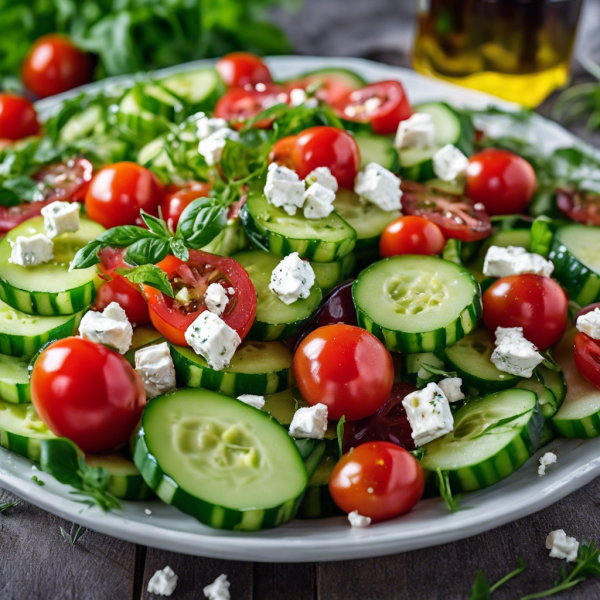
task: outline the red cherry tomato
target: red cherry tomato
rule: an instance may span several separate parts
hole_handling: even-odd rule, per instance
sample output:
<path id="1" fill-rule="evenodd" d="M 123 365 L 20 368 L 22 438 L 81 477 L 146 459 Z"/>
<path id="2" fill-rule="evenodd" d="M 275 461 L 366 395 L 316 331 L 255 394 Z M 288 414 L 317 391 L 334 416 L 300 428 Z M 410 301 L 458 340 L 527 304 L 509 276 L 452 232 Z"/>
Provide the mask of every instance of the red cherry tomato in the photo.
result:
<path id="1" fill-rule="evenodd" d="M 305 90 L 310 87 L 319 85 L 314 94 L 318 99 L 330 105 L 334 105 L 341 101 L 353 90 L 358 89 L 355 83 L 343 76 L 333 73 L 316 72 L 305 77 L 288 82 L 285 87 L 289 93 L 292 89 L 301 89 Z"/>
<path id="2" fill-rule="evenodd" d="M 574 221 L 592 226 L 600 226 L 600 195 L 595 193 L 567 187 L 556 189 L 556 199 L 558 208 Z"/>
<path id="3" fill-rule="evenodd" d="M 388 397 L 393 384 L 394 372 L 392 360 L 389 352 L 377 338 L 365 330 L 354 326 L 342 324 L 335 324 L 319 328 L 307 335 L 295 352 L 293 364 L 295 376 L 302 396 L 311 405 L 322 403 L 328 406 L 328 415 L 331 420 L 339 420 L 343 415 L 348 420 L 357 420 L 372 415 L 383 405 Z"/>
<path id="4" fill-rule="evenodd" d="M 155 328 L 169 341 L 176 344 L 186 346 L 185 332 L 194 320 L 207 309 L 204 300 L 206 290 L 211 283 L 220 283 L 226 290 L 233 289 L 229 302 L 221 318 L 243 338 L 247 335 L 254 321 L 256 312 L 256 291 L 245 269 L 234 259 L 215 255 L 196 250 L 189 250 L 190 257 L 188 261 L 184 262 L 172 256 L 168 256 L 157 265 L 166 272 L 176 296 L 185 287 L 189 300 L 186 301 L 168 297 L 150 286 L 144 286 L 144 294 L 148 300 L 151 320 Z"/>
<path id="5" fill-rule="evenodd" d="M 208 196 L 211 188 L 211 184 L 202 182 L 192 182 L 182 188 L 176 185 L 169 185 L 166 189 L 166 194 L 161 206 L 162 210 L 162 216 L 168 226 L 174 230 L 176 229 L 180 217 L 184 209 L 193 201 L 199 198 Z"/>
<path id="6" fill-rule="evenodd" d="M 509 151 L 496 149 L 488 149 L 470 158 L 467 170 L 467 182 L 466 195 L 475 202 L 483 204 L 491 216 L 526 212 L 525 211 L 535 192 L 536 186 L 536 176 L 533 167 L 525 160 L 519 156 Z"/>
<path id="7" fill-rule="evenodd" d="M 376 134 L 391 134 L 395 133 L 400 122 L 410 117 L 413 112 L 403 87 L 399 81 L 382 81 L 351 92 L 336 104 L 334 108 L 339 116 L 343 119 L 360 123 L 369 123 Z"/>
<path id="8" fill-rule="evenodd" d="M 222 57 L 216 64 L 216 69 L 224 82 L 229 87 L 235 87 L 249 85 L 255 86 L 260 83 L 272 83 L 272 78 L 269 70 L 265 63 L 257 56 L 248 52 L 233 52 Z"/>
<path id="9" fill-rule="evenodd" d="M 86 195 L 85 202 L 88 216 L 107 228 L 123 225 L 141 224 L 140 209 L 157 217 L 159 207 L 164 197 L 164 188 L 155 175 L 147 169 L 135 163 L 129 162 L 120 162 L 102 168 L 93 178 Z"/>
<path id="10" fill-rule="evenodd" d="M 409 254 L 434 255 L 439 254 L 445 246 L 445 239 L 439 227 L 434 223 L 422 217 L 414 216 L 406 216 L 398 219 L 386 227 L 380 239 L 380 254 L 382 258 L 398 255 Z"/>
<path id="11" fill-rule="evenodd" d="M 92 78 L 92 63 L 89 55 L 78 48 L 67 38 L 61 35 L 51 34 L 42 37 L 34 42 L 22 66 L 22 79 L 25 86 L 32 92 L 42 98 L 64 92 L 76 87 L 90 82 Z"/>
<path id="12" fill-rule="evenodd" d="M 574 359 L 576 367 L 580 374 L 596 387 L 600 388 L 600 343 L 584 333 L 580 332 L 575 336 L 574 345 Z"/>
<path id="13" fill-rule="evenodd" d="M 147 304 L 139 288 L 136 288 L 129 284 L 125 278 L 121 277 L 116 278 L 101 285 L 98 291 L 93 307 L 93 310 L 102 311 L 112 302 L 117 302 L 124 310 L 130 322 L 136 325 L 147 323 L 150 321 L 149 313 Z"/>
<path id="14" fill-rule="evenodd" d="M 37 135 L 40 129 L 35 108 L 27 99 L 15 94 L 7 93 L 0 93 L 0 139 L 15 141 L 30 136 Z"/>
<path id="15" fill-rule="evenodd" d="M 541 351 L 548 349 L 562 339 L 567 324 L 568 298 L 558 283 L 547 277 L 531 274 L 504 277 L 498 280 L 489 287 L 483 297 L 483 319 L 488 329 L 493 332 L 499 327 L 522 327 L 524 337 L 534 344 Z"/>
<path id="16" fill-rule="evenodd" d="M 229 122 L 232 127 L 240 129 L 246 121 L 256 116 L 275 103 L 288 103 L 288 96 L 283 87 L 273 84 L 263 84 L 256 89 L 232 88 L 221 97 L 215 106 L 215 116 L 224 119 Z M 261 120 L 254 123 L 254 128 L 263 129 L 270 128 L 274 120 L 274 118 Z"/>
<path id="17" fill-rule="evenodd" d="M 388 442 L 370 442 L 361 445 L 344 454 L 333 470 L 329 483 L 329 491 L 335 503 L 344 511 L 348 513 L 357 510 L 361 515 L 370 517 L 374 522 L 390 519 L 409 512 L 421 498 L 424 488 L 424 477 L 423 470 L 419 463 L 407 450 Z"/>
<path id="18" fill-rule="evenodd" d="M 69 438 L 85 452 L 104 452 L 126 442 L 137 425 L 146 404 L 146 394 L 140 377 L 122 356 L 100 344 L 72 336 L 55 342 L 41 352 L 35 364 L 31 376 L 31 388 L 32 400 L 39 416 L 55 435 Z"/>

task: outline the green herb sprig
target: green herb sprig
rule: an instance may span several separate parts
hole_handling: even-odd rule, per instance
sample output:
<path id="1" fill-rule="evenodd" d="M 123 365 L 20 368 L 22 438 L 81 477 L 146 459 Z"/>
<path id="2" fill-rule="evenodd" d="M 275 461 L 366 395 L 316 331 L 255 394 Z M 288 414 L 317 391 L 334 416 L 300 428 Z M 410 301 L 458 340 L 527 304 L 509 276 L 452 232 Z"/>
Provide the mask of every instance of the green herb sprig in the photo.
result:
<path id="1" fill-rule="evenodd" d="M 502 578 L 494 584 L 490 586 L 489 582 L 481 570 L 479 570 L 470 595 L 468 600 L 491 600 L 491 594 L 511 579 L 522 573 L 526 568 L 524 561 L 519 557 L 517 568 Z"/>
<path id="2" fill-rule="evenodd" d="M 11 510 L 13 508 L 17 506 L 22 502 L 19 501 L 14 501 L 10 502 L 0 503 L 0 514 L 4 514 Z"/>
<path id="3" fill-rule="evenodd" d="M 448 472 L 438 468 L 436 471 L 440 494 L 450 512 L 453 513 L 463 509 L 460 505 L 459 501 L 462 495 L 453 495 L 450 485 Z"/>
<path id="4" fill-rule="evenodd" d="M 69 533 L 61 526 L 59 526 L 61 536 L 63 540 L 73 546 L 83 537 L 87 530 L 85 528 L 82 533 L 82 527 L 80 524 L 74 534 L 73 531 L 75 524 L 72 525 Z"/>

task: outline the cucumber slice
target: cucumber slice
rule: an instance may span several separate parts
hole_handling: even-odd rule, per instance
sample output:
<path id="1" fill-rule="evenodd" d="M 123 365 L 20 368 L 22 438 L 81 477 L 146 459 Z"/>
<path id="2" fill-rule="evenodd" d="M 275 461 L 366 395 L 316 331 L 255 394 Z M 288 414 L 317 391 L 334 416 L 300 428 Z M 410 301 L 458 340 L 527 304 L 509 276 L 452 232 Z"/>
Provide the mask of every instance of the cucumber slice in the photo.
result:
<path id="1" fill-rule="evenodd" d="M 301 326 L 312 314 L 321 302 L 322 294 L 318 284 L 314 285 L 308 298 L 299 300 L 289 305 L 284 304 L 269 288 L 272 271 L 280 261 L 279 256 L 260 250 L 250 250 L 235 255 L 234 257 L 248 273 L 257 293 L 257 309 L 255 321 L 249 334 L 249 339 L 267 341 L 284 340 L 293 336 Z"/>
<path id="2" fill-rule="evenodd" d="M 229 366 L 220 372 L 210 368 L 204 358 L 198 355 L 190 348 L 170 344 L 171 353 L 175 367 L 178 386 L 201 388 L 217 391 L 236 398 L 243 394 L 265 395 L 282 391 L 291 386 L 293 380 L 292 367 L 292 353 L 281 342 L 244 341 L 236 351 Z"/>
<path id="3" fill-rule="evenodd" d="M 538 450 L 555 439 L 556 439 L 557 435 L 556 430 L 552 427 L 550 419 L 545 422 L 541 432 L 539 441 L 536 450 Z"/>
<path id="4" fill-rule="evenodd" d="M 13 404 L 0 400 L 0 445 L 9 450 L 34 461 L 39 462 L 41 451 L 41 441 L 55 439 L 54 435 L 47 427 L 37 414 L 32 404 Z"/>
<path id="5" fill-rule="evenodd" d="M 31 403 L 31 397 L 28 367 L 29 363 L 24 359 L 8 355 L 0 354 L 0 398 L 8 402 L 16 404 L 27 403 Z"/>
<path id="6" fill-rule="evenodd" d="M 339 85 L 343 85 L 346 90 L 352 90 L 361 88 L 367 85 L 366 80 L 356 73 L 350 70 L 342 68 L 325 68 L 307 72 L 291 79 L 286 80 L 284 83 L 305 82 L 303 83 L 314 84 L 321 83 L 325 85 L 330 81 L 339 81 Z"/>
<path id="7" fill-rule="evenodd" d="M 444 351 L 450 369 L 457 372 L 458 376 L 468 385 L 476 388 L 485 392 L 491 392 L 511 388 L 521 381 L 520 377 L 500 371 L 491 361 L 491 356 L 495 347 L 493 334 L 484 328 L 479 328 Z"/>
<path id="8" fill-rule="evenodd" d="M 534 392 L 522 389 L 512 389 L 496 393 L 467 403 L 454 416 L 454 430 L 448 434 L 431 442 L 423 447 L 426 455 L 421 459 L 422 467 L 433 472 L 439 469 L 448 472 L 451 488 L 454 493 L 473 491 L 492 485 L 511 474 L 525 463 L 537 447 L 544 422 Z"/>
<path id="9" fill-rule="evenodd" d="M 343 514 L 334 502 L 329 492 L 328 484 L 332 471 L 338 461 L 337 456 L 332 452 L 326 452 L 309 480 L 308 486 L 306 492 L 299 509 L 297 517 L 301 519 L 305 519 L 326 518 Z"/>
<path id="10" fill-rule="evenodd" d="M 465 155 L 470 156 L 474 153 L 475 132 L 471 121 L 468 117 L 464 117 L 448 104 L 444 102 L 430 102 L 417 105 L 413 108 L 414 112 L 430 114 L 435 127 L 435 142 L 438 147 L 442 147 L 448 144 L 452 144 L 461 150 Z"/>
<path id="11" fill-rule="evenodd" d="M 404 367 L 402 375 L 402 380 L 412 383 L 416 383 L 417 375 L 424 363 L 438 369 L 444 369 L 444 363 L 436 354 L 429 352 L 422 353 L 406 354 L 404 357 Z"/>
<path id="12" fill-rule="evenodd" d="M 115 453 L 107 454 L 87 454 L 85 458 L 85 463 L 91 467 L 102 467 L 107 471 L 110 477 L 108 484 L 107 491 L 115 497 L 124 500 L 145 500 L 154 496 L 153 491 L 148 487 L 134 463 L 123 455 Z"/>
<path id="13" fill-rule="evenodd" d="M 399 173 L 402 178 L 414 181 L 426 181 L 435 178 L 435 174 L 433 166 L 433 157 L 439 148 L 433 147 L 431 148 L 412 148 L 402 149 L 398 151 L 399 168 Z"/>
<path id="14" fill-rule="evenodd" d="M 277 393 L 265 396 L 265 404 L 262 410 L 278 421 L 282 425 L 287 428 L 291 423 L 298 406 L 308 406 L 301 396 L 297 388 L 293 387 Z M 295 440 L 298 442 L 301 440 Z"/>
<path id="15" fill-rule="evenodd" d="M 323 294 L 327 293 L 350 277 L 354 271 L 356 264 L 356 256 L 352 253 L 345 257 L 340 261 L 329 263 L 321 263 L 313 262 L 311 265 L 315 274 L 316 282 L 321 289 Z"/>
<path id="16" fill-rule="evenodd" d="M 372 333 L 382 341 L 388 349 L 409 353 L 420 352 L 434 352 L 450 346 L 473 330 L 482 310 L 479 286 L 469 271 L 455 264 L 436 257 L 409 255 L 391 257 L 375 263 L 361 272 L 353 285 L 353 297 L 359 325 Z"/>
<path id="17" fill-rule="evenodd" d="M 106 111 L 105 107 L 98 104 L 91 104 L 89 107 L 71 117 L 62 127 L 58 137 L 59 141 L 68 144 L 79 141 L 84 138 L 92 134 L 97 127 L 104 129 L 106 121 Z"/>
<path id="18" fill-rule="evenodd" d="M 68 315 L 47 317 L 27 314 L 17 310 L 0 301 L 0 353 L 18 357 L 33 357 L 46 343 L 73 335 L 77 328 L 83 314 L 82 312 L 72 315 Z"/>
<path id="19" fill-rule="evenodd" d="M 146 482 L 163 501 L 215 528 L 251 531 L 274 527 L 287 522 L 295 516 L 308 480 L 307 471 L 292 439 L 285 430 L 265 413 L 227 396 L 204 390 L 188 389 L 157 397 L 149 402 L 142 417 L 142 427 L 135 442 L 134 461 Z"/>
<path id="20" fill-rule="evenodd" d="M 553 276 L 566 290 L 571 300 L 582 306 L 596 302 L 600 300 L 600 228 L 574 224 L 561 227 L 556 231 L 549 257 L 555 266 Z"/>
<path id="21" fill-rule="evenodd" d="M 250 241 L 246 234 L 239 218 L 230 219 L 218 235 L 206 246 L 201 249 L 206 252 L 223 256 L 230 256 L 247 248 L 250 246 Z"/>
<path id="22" fill-rule="evenodd" d="M 170 91 L 190 105 L 192 113 L 200 111 L 212 110 L 216 102 L 225 90 L 225 86 L 215 68 L 204 68 L 178 73 L 160 80 L 160 86 L 151 85 L 145 88 L 146 96 L 151 99 L 155 99 L 163 105 L 169 105 L 173 106 L 179 103 L 164 88 Z"/>
<path id="23" fill-rule="evenodd" d="M 69 271 L 69 266 L 77 251 L 105 231 L 102 226 L 86 218 L 81 218 L 79 232 L 64 234 L 54 239 L 54 261 L 32 267 L 23 267 L 9 262 L 12 249 L 11 244 L 20 234 L 27 237 L 39 233 L 45 233 L 42 216 L 28 220 L 11 230 L 0 243 L 0 300 L 20 311 L 31 314 L 48 315 L 69 315 L 85 309 L 92 303 L 97 289 L 102 283 L 95 266 L 84 269 Z"/>
<path id="24" fill-rule="evenodd" d="M 460 179 L 452 181 L 445 181 L 438 179 L 432 179 L 425 182 L 425 186 L 426 185 L 447 194 L 458 195 L 465 195 L 466 186 L 466 182 L 464 180 Z"/>
<path id="25" fill-rule="evenodd" d="M 393 143 L 393 138 L 364 132 L 360 132 L 355 135 L 355 140 L 359 148 L 361 160 L 360 169 L 364 169 L 366 165 L 373 162 L 379 164 L 390 171 L 397 172 L 399 167 L 398 160 L 398 154 Z"/>
<path id="26" fill-rule="evenodd" d="M 251 241 L 265 250 L 281 256 L 286 256 L 297 251 L 301 257 L 317 262 L 331 262 L 340 260 L 350 253 L 356 244 L 356 231 L 335 212 L 322 219 L 313 220 L 307 219 L 300 213 L 290 217 L 283 209 L 270 205 L 263 194 L 253 194 L 248 197 L 240 212 L 240 217 L 246 232 Z"/>
<path id="27" fill-rule="evenodd" d="M 566 396 L 567 390 L 566 382 L 563 373 L 561 372 L 550 369 L 540 364 L 536 369 L 541 377 L 545 386 L 552 392 L 555 397 L 558 409 L 561 406 Z"/>
<path id="28" fill-rule="evenodd" d="M 379 238 L 387 226 L 402 215 L 398 211 L 384 211 L 370 203 L 362 203 L 352 190 L 341 189 L 337 192 L 334 204 L 336 213 L 356 231 L 357 237 L 355 250 L 359 252 L 368 249 L 374 249 L 379 251 Z"/>
<path id="29" fill-rule="evenodd" d="M 542 415 L 546 419 L 551 418 L 556 412 L 558 408 L 556 399 L 552 391 L 545 386 L 543 382 L 534 375 L 533 377 L 527 379 L 523 379 L 514 387 L 517 388 L 530 390 L 536 394 Z"/>
<path id="30" fill-rule="evenodd" d="M 138 349 L 164 341 L 163 336 L 155 328 L 150 325 L 142 325 L 134 328 L 132 340 L 132 344 L 129 351 L 127 351 L 123 356 L 133 367 L 135 364 L 135 354 Z"/>

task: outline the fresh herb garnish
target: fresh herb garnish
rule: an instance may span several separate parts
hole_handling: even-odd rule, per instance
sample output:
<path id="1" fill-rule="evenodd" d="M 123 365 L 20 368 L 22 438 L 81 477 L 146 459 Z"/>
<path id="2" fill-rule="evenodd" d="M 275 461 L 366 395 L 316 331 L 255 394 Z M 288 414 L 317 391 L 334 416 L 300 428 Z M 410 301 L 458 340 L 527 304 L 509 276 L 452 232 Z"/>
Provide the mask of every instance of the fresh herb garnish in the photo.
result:
<path id="1" fill-rule="evenodd" d="M 119 268 L 114 271 L 118 274 L 121 275 L 133 283 L 139 284 L 148 285 L 158 290 L 169 297 L 174 297 L 173 289 L 165 272 L 157 266 L 153 265 L 144 265 L 130 269 L 124 268 Z"/>
<path id="2" fill-rule="evenodd" d="M 45 482 L 44 481 L 39 479 L 36 475 L 31 476 L 31 480 L 39 486 L 44 486 L 45 484 Z"/>
<path id="3" fill-rule="evenodd" d="M 10 502 L 0 503 L 0 514 L 3 514 L 9 511 L 13 508 L 20 504 L 21 501 L 14 501 Z"/>
<path id="4" fill-rule="evenodd" d="M 524 571 L 526 566 L 523 560 L 519 558 L 517 568 L 508 574 L 491 586 L 482 571 L 479 570 L 470 595 L 468 600 L 491 600 L 491 593 L 497 590 L 501 586 Z"/>
<path id="5" fill-rule="evenodd" d="M 74 534 L 73 531 L 75 524 L 72 524 L 69 534 L 62 526 L 59 527 L 61 535 L 64 541 L 68 542 L 73 547 L 77 542 L 77 541 L 81 539 L 87 530 L 84 529 L 81 533 L 82 527 L 80 524 Z"/>
<path id="6" fill-rule="evenodd" d="M 464 509 L 460 506 L 459 502 L 461 495 L 453 496 L 450 485 L 449 479 L 449 475 L 447 471 L 442 471 L 439 467 L 436 471 L 437 475 L 440 494 L 450 512 L 453 513 Z"/>
<path id="7" fill-rule="evenodd" d="M 338 447 L 339 455 L 340 459 L 343 455 L 343 444 L 344 426 L 346 420 L 344 414 L 340 419 L 337 424 L 336 430 Z"/>

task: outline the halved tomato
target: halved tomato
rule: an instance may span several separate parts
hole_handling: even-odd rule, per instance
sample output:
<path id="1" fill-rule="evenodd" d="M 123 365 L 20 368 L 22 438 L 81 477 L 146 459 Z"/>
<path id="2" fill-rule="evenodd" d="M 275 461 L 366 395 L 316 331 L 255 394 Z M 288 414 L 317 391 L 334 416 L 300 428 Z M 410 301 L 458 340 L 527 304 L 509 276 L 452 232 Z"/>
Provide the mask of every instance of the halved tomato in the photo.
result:
<path id="1" fill-rule="evenodd" d="M 558 208 L 574 221 L 592 226 L 600 226 L 600 195 L 593 192 L 588 192 L 572 188 L 566 187 L 557 189 L 556 194 L 557 204 Z"/>
<path id="2" fill-rule="evenodd" d="M 152 287 L 145 285 L 143 289 L 149 304 L 151 321 L 157 330 L 169 341 L 176 344 L 186 346 L 185 333 L 188 328 L 199 315 L 207 309 L 204 299 L 208 286 L 213 283 L 220 283 L 229 293 L 230 299 L 221 318 L 243 338 L 247 335 L 255 319 L 257 302 L 255 289 L 245 269 L 234 259 L 211 254 L 198 250 L 189 250 L 189 260 L 185 262 L 172 256 L 168 256 L 157 265 L 166 273 L 173 288 L 176 298 L 170 298 Z"/>
<path id="3" fill-rule="evenodd" d="M 286 83 L 286 88 L 288 92 L 294 89 L 306 89 L 313 86 L 319 86 L 314 95 L 320 100 L 331 105 L 336 103 L 346 96 L 350 92 L 358 88 L 348 77 L 334 73 L 316 72 Z"/>

